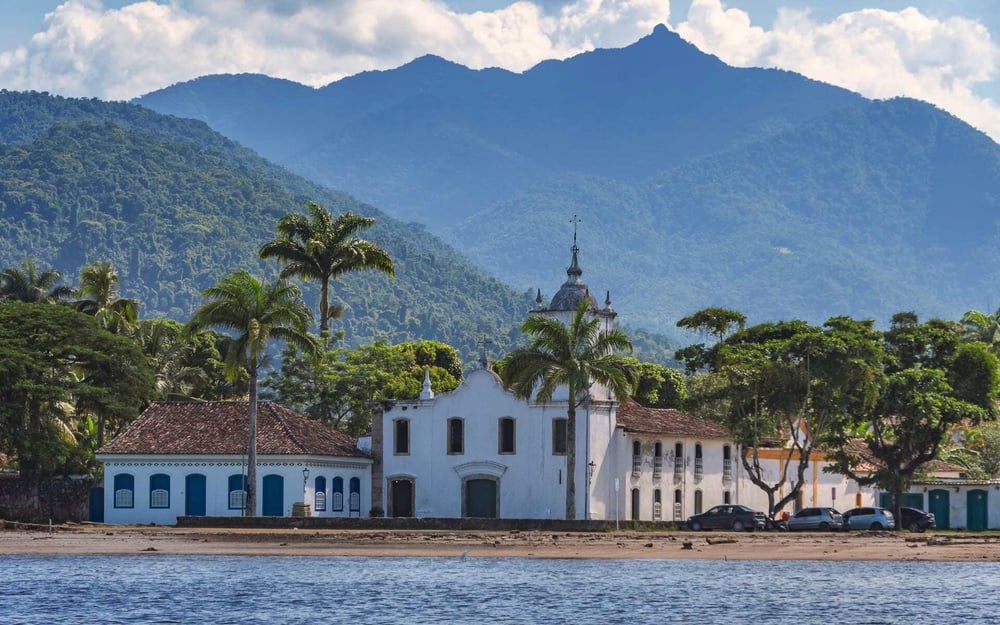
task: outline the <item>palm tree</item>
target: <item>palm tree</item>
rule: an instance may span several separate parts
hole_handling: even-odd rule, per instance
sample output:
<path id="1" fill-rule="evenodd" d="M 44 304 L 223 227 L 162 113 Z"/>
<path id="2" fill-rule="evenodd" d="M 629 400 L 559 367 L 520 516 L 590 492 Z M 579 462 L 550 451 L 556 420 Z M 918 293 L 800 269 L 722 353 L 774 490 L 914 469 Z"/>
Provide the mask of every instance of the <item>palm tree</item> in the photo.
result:
<path id="1" fill-rule="evenodd" d="M 628 336 L 618 330 L 604 330 L 599 318 L 588 319 L 589 302 L 585 299 L 579 304 L 568 326 L 554 318 L 536 314 L 531 315 L 522 325 L 522 332 L 533 337 L 531 343 L 512 352 L 503 365 L 502 376 L 505 384 L 518 398 L 529 399 L 534 392 L 536 403 L 550 402 L 557 388 L 566 387 L 568 392 L 566 457 L 567 461 L 566 500 L 566 520 L 576 519 L 575 482 L 576 450 L 576 407 L 590 398 L 590 388 L 595 381 L 609 388 L 620 403 L 627 403 L 637 383 L 637 373 L 624 357 L 616 355 L 616 351 L 632 351 L 632 346 Z"/>
<path id="2" fill-rule="evenodd" d="M 110 261 L 96 261 L 80 269 L 80 286 L 76 292 L 76 297 L 81 298 L 74 304 L 78 310 L 95 317 L 101 327 L 118 334 L 131 335 L 131 331 L 138 319 L 138 301 L 120 296 L 118 273 Z"/>
<path id="3" fill-rule="evenodd" d="M 65 301 L 74 294 L 73 287 L 58 284 L 64 279 L 61 273 L 52 269 L 39 273 L 33 260 L 28 259 L 23 261 L 21 268 L 10 268 L 0 271 L 0 302 L 7 301 L 20 301 L 30 303 L 60 303 Z"/>
<path id="4" fill-rule="evenodd" d="M 996 354 L 1000 355 L 1000 308 L 994 314 L 985 313 L 978 310 L 971 310 L 965 313 L 960 322 L 963 335 L 966 339 L 980 341 L 984 343 Z"/>
<path id="5" fill-rule="evenodd" d="M 249 422 L 248 467 L 246 490 L 246 515 L 256 516 L 257 375 L 259 365 L 271 337 L 313 353 L 318 349 L 317 341 L 307 330 L 312 315 L 301 299 L 299 289 L 281 279 L 273 284 L 264 284 L 245 270 L 238 270 L 202 292 L 202 296 L 208 299 L 195 313 L 185 329 L 185 335 L 189 336 L 199 330 L 211 327 L 236 334 L 226 356 L 226 369 L 232 379 L 245 367 L 249 375 Z"/>
<path id="6" fill-rule="evenodd" d="M 158 397 L 163 400 L 179 397 L 190 399 L 195 385 L 207 379 L 206 370 L 189 364 L 189 359 L 195 349 L 194 344 L 190 341 L 181 340 L 182 326 L 176 321 L 164 319 L 138 321 L 132 337 L 149 359 L 154 375 L 154 389 Z"/>
<path id="7" fill-rule="evenodd" d="M 374 225 L 375 219 L 348 212 L 335 218 L 331 213 L 312 201 L 306 204 L 311 217 L 297 214 L 287 215 L 279 220 L 277 227 L 279 238 L 266 243 L 259 252 L 260 258 L 275 258 L 286 263 L 278 277 L 282 279 L 298 275 L 302 280 L 317 279 L 321 284 L 319 308 L 320 316 L 319 322 L 321 334 L 325 341 L 328 334 L 328 319 L 341 316 L 342 309 L 329 305 L 329 282 L 349 272 L 373 269 L 394 276 L 394 265 L 388 253 L 372 242 L 354 237 L 356 233 Z"/>

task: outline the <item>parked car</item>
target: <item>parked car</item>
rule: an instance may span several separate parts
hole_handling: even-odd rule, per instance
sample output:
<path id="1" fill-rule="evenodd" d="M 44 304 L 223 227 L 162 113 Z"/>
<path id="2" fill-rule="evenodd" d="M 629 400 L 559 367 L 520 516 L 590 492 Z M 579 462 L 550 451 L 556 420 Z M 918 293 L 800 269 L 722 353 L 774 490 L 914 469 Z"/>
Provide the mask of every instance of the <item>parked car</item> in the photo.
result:
<path id="1" fill-rule="evenodd" d="M 868 530 L 879 530 L 894 529 L 896 525 L 893 514 L 887 509 L 879 507 L 857 507 L 842 513 L 845 528 L 853 530 L 855 529 Z"/>
<path id="2" fill-rule="evenodd" d="M 819 530 L 823 531 L 838 530 L 843 528 L 843 520 L 842 516 L 836 509 L 828 507 L 812 507 L 810 508 L 803 508 L 790 517 L 786 522 L 788 530 L 792 531 L 797 530 Z"/>
<path id="3" fill-rule="evenodd" d="M 900 512 L 900 516 L 899 527 L 904 528 L 912 532 L 922 532 L 935 527 L 935 518 L 934 514 L 910 507 L 901 507 Z"/>
<path id="4" fill-rule="evenodd" d="M 742 505 L 725 504 L 714 507 L 705 512 L 689 517 L 686 522 L 686 526 L 690 529 L 696 531 L 711 529 L 729 529 L 736 531 L 763 529 L 766 518 L 764 514 Z"/>

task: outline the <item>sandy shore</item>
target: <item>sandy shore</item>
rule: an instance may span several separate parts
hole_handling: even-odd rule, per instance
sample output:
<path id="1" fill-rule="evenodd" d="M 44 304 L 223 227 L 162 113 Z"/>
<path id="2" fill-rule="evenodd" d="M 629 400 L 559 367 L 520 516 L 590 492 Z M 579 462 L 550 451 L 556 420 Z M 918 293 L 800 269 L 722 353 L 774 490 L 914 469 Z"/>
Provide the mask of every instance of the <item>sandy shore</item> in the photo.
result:
<path id="1" fill-rule="evenodd" d="M 333 530 L 250 530 L 86 525 L 41 529 L 0 529 L 0 554 L 104 554 L 269 555 L 315 556 L 394 556 L 477 557 L 713 559 L 748 560 L 853 560 L 1000 562 L 1000 536 L 971 534 L 813 533 L 764 532 L 748 533 L 714 532 L 628 532 L 582 533 L 519 531 L 499 532 L 461 531 Z"/>

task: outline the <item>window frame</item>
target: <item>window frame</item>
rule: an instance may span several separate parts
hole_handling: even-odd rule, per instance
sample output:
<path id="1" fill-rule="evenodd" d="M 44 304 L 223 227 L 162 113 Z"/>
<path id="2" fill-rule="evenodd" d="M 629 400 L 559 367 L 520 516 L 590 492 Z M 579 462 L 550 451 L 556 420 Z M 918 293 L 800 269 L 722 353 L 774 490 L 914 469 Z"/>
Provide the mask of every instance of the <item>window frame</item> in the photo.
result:
<path id="1" fill-rule="evenodd" d="M 170 475 L 163 473 L 156 473 L 149 476 L 149 509 L 169 509 L 171 496 L 170 487 Z"/>
<path id="2" fill-rule="evenodd" d="M 410 455 L 411 442 L 410 419 L 406 418 L 397 418 L 393 420 L 393 455 L 398 456 L 406 456 Z M 400 437 L 400 428 L 405 426 L 405 437 Z M 406 448 L 401 450 L 402 446 Z"/>
<path id="3" fill-rule="evenodd" d="M 516 443 L 516 420 L 514 417 L 507 416 L 498 418 L 498 455 L 515 455 L 517 446 Z M 504 444 L 505 438 L 505 424 L 509 424 L 509 438 L 510 440 L 509 451 Z"/>
<path id="4" fill-rule="evenodd" d="M 114 496 L 113 507 L 117 509 L 133 509 L 135 501 L 135 489 L 134 485 L 135 479 L 133 474 L 127 473 L 120 473 L 115 475 L 113 484 L 114 488 Z M 126 497 L 127 492 L 127 502 L 125 501 Z"/>
<path id="5" fill-rule="evenodd" d="M 464 441 L 465 437 L 464 418 L 458 417 L 452 417 L 447 420 L 446 433 L 446 450 L 448 455 L 464 455 Z M 459 428 L 457 441 L 458 445 L 453 445 L 456 441 L 454 436 L 455 434 L 454 427 Z"/>
<path id="6" fill-rule="evenodd" d="M 247 475 L 233 474 L 228 477 L 228 510 L 244 510 L 246 503 L 246 491 Z M 234 484 L 235 479 L 239 488 L 233 488 Z M 237 501 L 238 505 L 234 505 Z"/>
<path id="7" fill-rule="evenodd" d="M 552 455 L 559 456 L 565 456 L 568 452 L 568 417 L 556 417 L 552 419 Z M 560 451 L 557 444 L 560 440 L 559 431 L 560 423 L 562 428 L 561 444 L 562 448 Z"/>

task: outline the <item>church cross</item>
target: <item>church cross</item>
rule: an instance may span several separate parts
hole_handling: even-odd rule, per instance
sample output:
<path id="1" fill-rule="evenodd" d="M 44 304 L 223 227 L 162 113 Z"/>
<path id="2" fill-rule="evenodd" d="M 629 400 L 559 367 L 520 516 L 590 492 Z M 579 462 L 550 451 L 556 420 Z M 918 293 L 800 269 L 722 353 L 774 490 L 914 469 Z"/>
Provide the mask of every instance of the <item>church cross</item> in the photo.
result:
<path id="1" fill-rule="evenodd" d="M 483 334 L 482 338 L 477 341 L 477 345 L 481 346 L 482 350 L 481 362 L 485 368 L 488 363 L 488 354 L 487 350 L 489 346 L 493 345 L 493 341 L 488 338 L 486 334 Z"/>
<path id="2" fill-rule="evenodd" d="M 573 217 L 569 222 L 573 224 L 574 232 L 574 242 L 573 244 L 575 248 L 577 245 L 577 226 L 581 221 L 575 213 Z"/>

